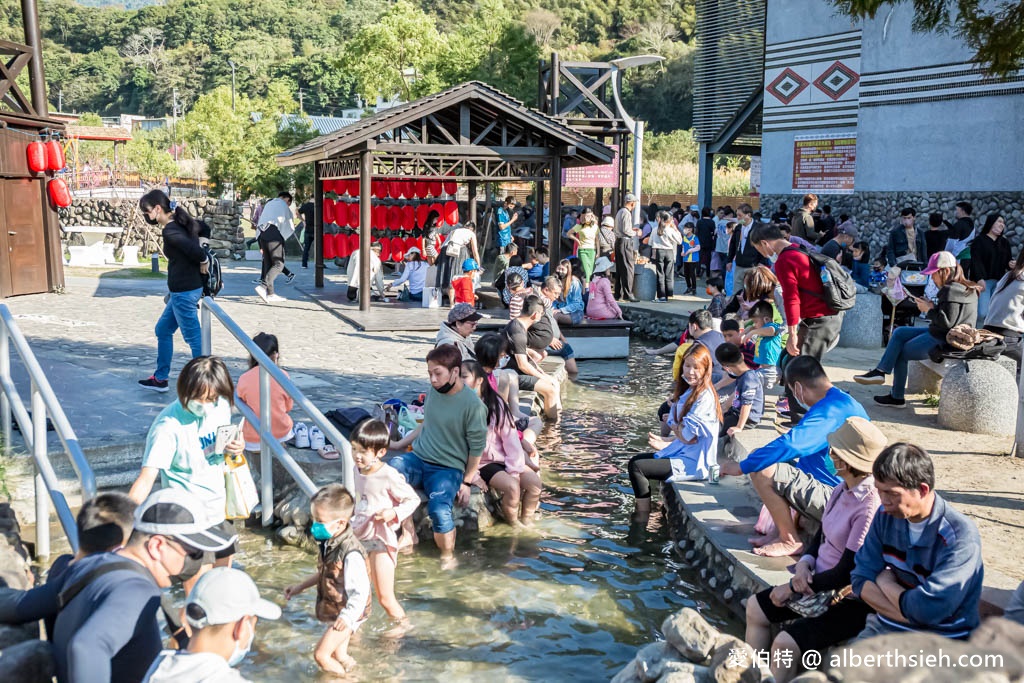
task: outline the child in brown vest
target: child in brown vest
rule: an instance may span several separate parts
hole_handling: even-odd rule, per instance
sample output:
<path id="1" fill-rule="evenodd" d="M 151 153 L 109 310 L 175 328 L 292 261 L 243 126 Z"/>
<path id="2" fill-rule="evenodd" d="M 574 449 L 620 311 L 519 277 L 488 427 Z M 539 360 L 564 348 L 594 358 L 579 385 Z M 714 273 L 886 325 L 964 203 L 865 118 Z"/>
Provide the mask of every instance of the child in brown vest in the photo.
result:
<path id="1" fill-rule="evenodd" d="M 349 525 L 355 506 L 351 495 L 341 484 L 329 484 L 318 491 L 311 499 L 312 535 L 320 544 L 317 572 L 302 582 L 287 587 L 284 592 L 285 600 L 315 585 L 317 589 L 316 615 L 319 621 L 332 623 L 317 644 L 314 655 L 317 664 L 326 672 L 343 675 L 357 664 L 347 651 L 350 637 L 367 618 L 371 608 L 371 589 L 366 552 Z"/>

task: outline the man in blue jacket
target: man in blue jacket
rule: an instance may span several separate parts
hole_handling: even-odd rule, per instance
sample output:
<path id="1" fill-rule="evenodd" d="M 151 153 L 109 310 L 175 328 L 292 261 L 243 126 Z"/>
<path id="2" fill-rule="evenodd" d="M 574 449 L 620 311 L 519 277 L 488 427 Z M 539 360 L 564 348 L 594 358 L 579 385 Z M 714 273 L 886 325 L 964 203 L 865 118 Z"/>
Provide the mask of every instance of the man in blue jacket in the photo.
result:
<path id="1" fill-rule="evenodd" d="M 906 631 L 926 631 L 958 639 L 967 638 L 979 622 L 978 610 L 983 581 L 983 566 L 979 533 L 973 522 L 950 506 L 934 489 L 934 468 L 930 456 L 919 446 L 897 442 L 883 451 L 872 467 L 883 508 L 875 517 L 862 547 L 857 553 L 851 579 L 853 593 L 875 610 L 858 638 L 866 638 L 886 633 Z"/>
<path id="2" fill-rule="evenodd" d="M 841 482 L 829 458 L 828 436 L 840 428 L 850 416 L 869 419 L 863 407 L 848 394 L 835 387 L 829 380 L 819 361 L 812 356 L 799 356 L 788 364 L 785 371 L 785 383 L 797 402 L 808 411 L 790 431 L 764 446 L 753 451 L 741 463 L 729 462 L 722 465 L 720 474 L 734 476 L 747 475 L 775 523 L 778 536 L 752 540 L 755 554 L 770 557 L 787 556 L 802 552 L 803 544 L 792 516 L 792 510 L 819 524 L 832 489 Z"/>

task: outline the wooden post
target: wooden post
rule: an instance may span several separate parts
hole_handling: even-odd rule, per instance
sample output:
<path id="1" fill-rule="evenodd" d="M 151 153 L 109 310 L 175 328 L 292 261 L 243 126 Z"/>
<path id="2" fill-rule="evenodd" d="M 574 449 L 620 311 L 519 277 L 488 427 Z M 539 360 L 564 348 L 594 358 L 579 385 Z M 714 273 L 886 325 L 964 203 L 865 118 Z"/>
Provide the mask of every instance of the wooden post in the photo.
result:
<path id="1" fill-rule="evenodd" d="M 611 189 L 610 198 L 611 214 L 615 215 L 620 205 L 621 170 L 622 166 L 622 159 L 621 136 L 617 134 L 612 136 L 613 144 L 618 146 L 620 151 L 619 157 L 620 159 L 620 165 L 619 170 L 616 176 L 616 186 Z"/>
<path id="2" fill-rule="evenodd" d="M 41 43 L 41 37 L 36 0 L 21 0 L 24 34 L 26 43 L 30 48 L 32 57 L 29 67 L 29 75 L 32 106 L 37 116 L 41 118 L 48 118 L 48 108 Z"/>
<path id="3" fill-rule="evenodd" d="M 562 257 L 561 250 L 561 155 L 555 154 L 551 159 L 550 188 L 549 196 L 550 208 L 548 225 L 549 243 L 549 254 L 551 263 L 555 265 L 549 269 L 553 272 Z"/>
<path id="4" fill-rule="evenodd" d="M 468 193 L 468 220 L 472 221 L 479 229 L 476 197 L 477 193 L 477 182 L 472 180 L 467 183 Z M 480 252 L 482 254 L 486 245 L 479 245 Z"/>
<path id="5" fill-rule="evenodd" d="M 315 274 L 315 288 L 324 288 L 324 259 L 323 238 L 324 234 L 323 213 L 323 202 L 324 196 L 322 175 L 319 162 L 314 162 L 314 193 L 313 197 L 314 209 L 314 222 L 315 242 L 314 246 Z"/>
<path id="6" fill-rule="evenodd" d="M 370 310 L 371 282 L 371 262 L 370 249 L 372 214 L 371 182 L 373 169 L 373 151 L 365 148 L 360 154 L 360 231 L 359 254 L 360 258 L 359 267 L 359 309 L 364 312 Z"/>
<path id="7" fill-rule="evenodd" d="M 536 185 L 535 210 L 534 224 L 535 222 L 534 244 L 535 248 L 540 248 L 543 243 L 542 227 L 543 223 L 544 187 L 544 180 L 537 180 Z"/>
<path id="8" fill-rule="evenodd" d="M 551 69 L 549 82 L 550 86 L 550 94 L 551 102 L 549 115 L 557 117 L 559 113 L 558 101 L 560 96 L 560 72 L 561 66 L 559 56 L 557 52 L 552 52 L 551 61 Z"/>

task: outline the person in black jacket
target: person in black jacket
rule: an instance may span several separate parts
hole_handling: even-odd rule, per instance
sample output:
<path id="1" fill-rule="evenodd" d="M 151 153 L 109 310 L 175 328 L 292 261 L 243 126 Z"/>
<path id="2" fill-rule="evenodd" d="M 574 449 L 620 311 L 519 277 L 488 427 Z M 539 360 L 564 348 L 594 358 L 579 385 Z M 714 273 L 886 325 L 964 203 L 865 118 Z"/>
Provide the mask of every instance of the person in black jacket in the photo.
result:
<path id="1" fill-rule="evenodd" d="M 978 307 L 978 323 L 975 327 L 981 327 L 988 312 L 991 295 L 999 281 L 1011 267 L 1011 262 L 1013 258 L 1011 244 L 1003 234 L 1006 226 L 1001 214 L 993 213 L 988 215 L 979 235 L 972 241 L 970 266 L 971 277 L 983 288 L 979 296 Z"/>
<path id="2" fill-rule="evenodd" d="M 738 224 L 732 236 L 729 248 L 727 271 L 732 270 L 733 274 L 734 289 L 740 288 L 746 271 L 758 265 L 769 265 L 768 260 L 762 257 L 749 239 L 750 234 L 755 226 L 752 207 L 748 204 L 741 204 L 736 209 Z"/>
<path id="3" fill-rule="evenodd" d="M 867 385 L 884 384 L 886 374 L 893 373 L 893 384 L 891 393 L 874 397 L 875 402 L 881 405 L 900 408 L 905 406 L 904 394 L 907 381 L 909 360 L 926 360 L 931 350 L 946 343 L 947 332 L 958 325 L 965 324 L 973 327 L 977 319 L 977 308 L 979 285 L 965 278 L 952 252 L 942 251 L 934 255 L 922 273 L 929 275 L 939 290 L 936 305 L 924 298 L 914 298 L 920 311 L 926 315 L 930 322 L 929 327 L 899 327 L 892 333 L 882 357 L 875 369 L 854 377 L 854 382 Z"/>
<path id="4" fill-rule="evenodd" d="M 168 380 L 173 352 L 173 335 L 179 328 L 183 337 L 190 347 L 193 358 L 202 355 L 201 332 L 197 309 L 201 297 L 209 266 L 207 254 L 200 243 L 202 225 L 180 206 L 173 207 L 167 195 L 162 190 L 151 190 L 139 199 L 139 208 L 148 224 L 161 226 L 165 257 L 169 260 L 167 281 L 169 294 L 165 308 L 155 326 L 158 348 L 156 370 L 152 376 L 138 382 L 143 387 L 163 393 L 169 390 Z"/>
<path id="5" fill-rule="evenodd" d="M 712 217 L 712 211 L 710 207 L 704 207 L 701 211 L 701 217 L 696 224 L 696 231 L 699 243 L 703 246 L 700 252 L 700 258 L 701 268 L 705 277 L 709 280 L 712 276 L 711 269 L 711 259 L 715 249 L 716 225 Z"/>

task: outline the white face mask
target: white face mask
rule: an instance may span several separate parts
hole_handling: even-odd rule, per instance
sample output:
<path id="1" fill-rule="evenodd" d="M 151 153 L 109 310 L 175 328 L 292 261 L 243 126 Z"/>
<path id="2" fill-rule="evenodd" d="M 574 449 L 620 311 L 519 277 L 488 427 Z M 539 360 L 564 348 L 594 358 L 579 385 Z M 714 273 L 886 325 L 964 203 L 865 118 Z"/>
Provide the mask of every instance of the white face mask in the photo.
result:
<path id="1" fill-rule="evenodd" d="M 187 402 L 187 409 L 196 416 L 202 418 L 207 416 L 213 409 L 216 405 L 216 401 L 212 402 L 204 402 L 193 400 Z"/>
<path id="2" fill-rule="evenodd" d="M 250 635 L 245 645 L 241 646 L 237 645 L 228 662 L 230 667 L 234 667 L 241 663 L 249 651 L 254 640 L 255 632 L 254 628 L 250 627 Z"/>
<path id="3" fill-rule="evenodd" d="M 772 253 L 769 257 L 769 262 L 773 265 L 776 263 L 779 255 L 776 253 Z"/>

